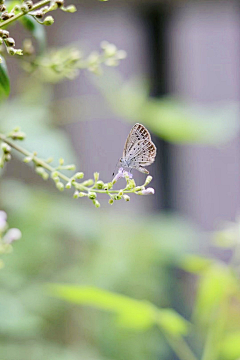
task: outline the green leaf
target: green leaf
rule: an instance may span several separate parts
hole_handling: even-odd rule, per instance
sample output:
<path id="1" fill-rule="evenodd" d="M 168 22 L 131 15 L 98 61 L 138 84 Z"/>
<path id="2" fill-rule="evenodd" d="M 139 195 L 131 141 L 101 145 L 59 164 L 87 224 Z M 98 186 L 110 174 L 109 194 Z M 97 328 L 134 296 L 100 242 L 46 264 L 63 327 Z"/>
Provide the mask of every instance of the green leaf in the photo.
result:
<path id="1" fill-rule="evenodd" d="M 240 331 L 236 331 L 225 335 L 225 336 L 221 343 L 220 352 L 223 358 L 227 360 L 235 360 L 239 358 L 240 356 Z"/>
<path id="2" fill-rule="evenodd" d="M 39 51 L 41 54 L 44 50 L 46 46 L 46 39 L 44 26 L 43 26 L 40 24 L 29 15 L 26 15 L 20 19 L 24 27 L 31 32 L 34 37 L 38 42 L 39 47 Z"/>
<path id="3" fill-rule="evenodd" d="M 196 306 L 194 312 L 194 316 L 197 321 L 207 324 L 211 319 L 212 312 L 216 310 L 226 298 L 236 292 L 237 286 L 237 282 L 234 276 L 227 266 L 223 264 L 218 263 L 214 263 L 213 265 L 208 267 L 201 277 L 198 290 L 196 302 Z"/>
<path id="4" fill-rule="evenodd" d="M 147 301 L 136 300 L 129 297 L 117 294 L 104 290 L 92 287 L 85 287 L 70 285 L 51 285 L 50 287 L 50 294 L 56 297 L 58 297 L 67 301 L 83 305 L 87 305 L 116 314 L 119 325 L 138 331 L 145 330 L 156 324 L 163 330 L 174 335 L 185 334 L 187 331 L 187 322 L 172 309 L 159 309 Z"/>
<path id="5" fill-rule="evenodd" d="M 211 265 L 212 261 L 211 259 L 206 258 L 196 255 L 188 255 L 181 261 L 180 266 L 181 268 L 188 272 L 193 273 L 201 273 L 204 271 Z"/>
<path id="6" fill-rule="evenodd" d="M 10 92 L 10 82 L 8 74 L 7 67 L 5 60 L 2 56 L 1 58 L 0 69 L 0 98 L 4 96 L 9 96 Z"/>

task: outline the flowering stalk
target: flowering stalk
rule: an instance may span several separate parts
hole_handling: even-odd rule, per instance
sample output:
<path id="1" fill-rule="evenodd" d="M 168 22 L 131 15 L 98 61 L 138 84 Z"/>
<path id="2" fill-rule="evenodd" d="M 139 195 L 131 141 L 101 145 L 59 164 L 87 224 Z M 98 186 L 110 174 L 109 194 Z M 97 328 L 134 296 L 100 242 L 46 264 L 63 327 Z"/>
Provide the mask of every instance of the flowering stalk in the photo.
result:
<path id="1" fill-rule="evenodd" d="M 121 168 L 119 169 L 118 173 L 111 182 L 105 183 L 99 179 L 99 173 L 95 172 L 94 175 L 94 179 L 89 179 L 81 182 L 77 181 L 84 178 L 84 172 L 76 172 L 71 178 L 62 173 L 61 170 L 75 170 L 75 165 L 64 165 L 64 160 L 59 158 L 59 164 L 56 168 L 50 165 L 53 160 L 52 158 L 45 160 L 38 157 L 36 152 L 31 153 L 14 142 L 17 140 L 24 140 L 25 134 L 18 128 L 16 128 L 7 135 L 0 134 L 1 148 L 3 153 L 0 162 L 0 166 L 3 167 L 5 163 L 11 160 L 11 152 L 12 148 L 19 152 L 26 157 L 22 160 L 26 163 L 32 162 L 35 166 L 35 171 L 45 180 L 51 177 L 59 191 L 63 191 L 65 189 L 75 188 L 75 191 L 73 195 L 74 198 L 87 197 L 91 200 L 96 208 L 100 207 L 100 202 L 96 199 L 98 194 L 106 194 L 110 197 L 109 204 L 113 204 L 115 200 L 125 199 L 124 200 L 129 202 L 130 198 L 127 194 L 134 193 L 137 195 L 145 195 L 154 194 L 154 188 L 145 188 L 153 178 L 151 176 L 147 176 L 145 183 L 141 186 L 137 186 L 131 174 Z M 125 188 L 118 190 L 114 190 L 113 187 L 119 178 L 125 178 L 126 182 Z"/>

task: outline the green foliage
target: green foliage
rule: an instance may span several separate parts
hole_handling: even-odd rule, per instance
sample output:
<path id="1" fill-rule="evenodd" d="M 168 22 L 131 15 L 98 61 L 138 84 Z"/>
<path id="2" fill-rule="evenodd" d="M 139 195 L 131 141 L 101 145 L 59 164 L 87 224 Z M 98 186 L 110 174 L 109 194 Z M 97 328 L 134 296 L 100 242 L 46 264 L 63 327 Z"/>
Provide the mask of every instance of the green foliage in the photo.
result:
<path id="1" fill-rule="evenodd" d="M 164 331 L 165 331 L 176 336 L 186 334 L 187 330 L 187 322 L 172 309 L 158 309 L 151 304 L 145 301 L 138 301 L 128 297 L 108 292 L 97 288 L 87 287 L 81 287 L 66 285 L 58 285 L 50 285 L 50 294 L 68 301 L 79 304 L 88 305 L 104 310 L 115 313 L 117 316 L 118 323 L 122 326 L 139 331 L 145 330 L 156 324 Z"/>
<path id="2" fill-rule="evenodd" d="M 10 82 L 8 74 L 7 67 L 5 60 L 2 56 L 0 59 L 0 99 L 3 97 L 9 96 L 10 90 Z"/>
<path id="3" fill-rule="evenodd" d="M 234 137 L 239 128 L 238 117 L 238 104 L 235 102 L 217 103 L 210 106 L 203 106 L 189 103 L 173 96 L 163 97 L 159 99 L 148 97 L 148 87 L 145 82 L 138 79 L 134 79 L 129 81 L 125 81 L 114 71 L 109 77 L 91 79 L 106 98 L 108 102 L 116 113 L 125 119 L 133 123 L 137 121 L 142 122 L 154 133 L 168 142 L 180 143 L 209 144 L 214 145 L 226 142 L 230 139 Z"/>

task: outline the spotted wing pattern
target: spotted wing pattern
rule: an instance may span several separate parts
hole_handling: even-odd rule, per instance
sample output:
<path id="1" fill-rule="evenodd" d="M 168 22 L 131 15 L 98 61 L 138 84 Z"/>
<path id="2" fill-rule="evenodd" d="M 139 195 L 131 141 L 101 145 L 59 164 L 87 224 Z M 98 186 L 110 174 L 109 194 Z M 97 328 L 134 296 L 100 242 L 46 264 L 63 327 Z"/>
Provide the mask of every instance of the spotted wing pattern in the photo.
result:
<path id="1" fill-rule="evenodd" d="M 123 159 L 125 164 L 130 168 L 136 169 L 141 172 L 146 173 L 150 173 L 143 167 L 151 165 L 154 161 L 156 156 L 156 147 L 152 141 L 150 134 L 146 128 L 142 124 L 137 123 L 133 127 L 130 132 L 126 141 L 123 153 Z"/>
<path id="2" fill-rule="evenodd" d="M 127 157 L 126 156 L 132 148 L 134 144 L 138 141 L 147 139 L 145 140 L 151 141 L 151 136 L 148 130 L 142 125 L 138 123 L 136 123 L 132 128 L 128 136 L 124 147 L 123 154 L 123 158 Z"/>

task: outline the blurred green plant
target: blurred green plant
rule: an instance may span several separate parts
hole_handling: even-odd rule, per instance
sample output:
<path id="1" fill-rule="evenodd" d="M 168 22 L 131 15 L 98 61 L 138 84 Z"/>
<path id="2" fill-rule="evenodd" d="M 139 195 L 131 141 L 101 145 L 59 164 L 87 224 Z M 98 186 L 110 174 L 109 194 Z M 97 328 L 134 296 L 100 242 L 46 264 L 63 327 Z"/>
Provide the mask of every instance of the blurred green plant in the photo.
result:
<path id="1" fill-rule="evenodd" d="M 188 323 L 172 309 L 159 309 L 150 303 L 143 300 L 139 301 L 96 288 L 80 286 L 49 284 L 49 294 L 72 303 L 90 306 L 117 314 L 118 325 L 129 328 L 133 331 L 146 331 L 149 327 L 156 325 L 160 328 L 169 344 L 181 360 L 191 360 L 195 359 L 208 360 L 237 360 L 240 356 L 240 311 L 240 297 L 239 274 L 231 262 L 227 265 L 218 260 L 206 258 L 194 255 L 188 255 L 181 261 L 180 265 L 184 270 L 199 276 L 198 286 L 196 290 L 196 295 L 195 304 L 193 308 L 192 323 Z M 195 347 L 196 354 L 195 356 L 189 345 L 189 340 L 194 350 Z M 187 342 L 182 337 L 188 335 Z"/>
<path id="2" fill-rule="evenodd" d="M 7 219 L 7 215 L 4 211 L 0 211 L 0 254 L 6 254 L 11 253 L 13 249 L 11 244 L 15 241 L 20 239 L 22 235 L 20 230 L 16 228 L 13 228 L 9 229 L 8 226 Z M 4 267 L 4 262 L 0 259 L 0 268 Z"/>

